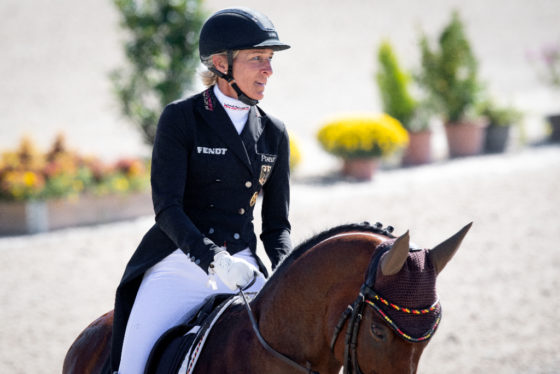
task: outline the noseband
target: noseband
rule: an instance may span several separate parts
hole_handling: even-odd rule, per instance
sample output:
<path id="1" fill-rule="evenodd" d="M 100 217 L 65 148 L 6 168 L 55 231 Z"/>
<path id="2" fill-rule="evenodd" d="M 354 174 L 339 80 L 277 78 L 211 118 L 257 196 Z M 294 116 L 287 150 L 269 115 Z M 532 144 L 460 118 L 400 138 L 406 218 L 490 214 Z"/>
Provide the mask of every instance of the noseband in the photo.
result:
<path id="1" fill-rule="evenodd" d="M 362 374 L 357 358 L 357 339 L 365 306 L 368 305 L 374 309 L 388 324 L 397 334 L 407 341 L 415 343 L 426 341 L 430 339 L 433 335 L 438 326 L 441 319 L 441 308 L 440 308 L 435 322 L 425 333 L 418 337 L 414 337 L 404 332 L 381 308 L 382 305 L 389 307 L 397 311 L 413 315 L 424 315 L 433 312 L 438 309 L 440 303 L 439 299 L 429 307 L 422 309 L 418 309 L 403 307 L 393 303 L 384 298 L 374 290 L 374 285 L 380 260 L 383 254 L 390 250 L 389 246 L 378 251 L 371 263 L 364 283 L 361 288 L 358 296 L 351 306 L 350 304 L 343 313 L 335 329 L 331 342 L 331 351 L 334 351 L 334 347 L 340 332 L 348 319 L 349 321 L 346 332 L 345 340 L 344 361 L 344 374 Z M 410 248 L 410 252 L 419 251 L 417 249 Z"/>

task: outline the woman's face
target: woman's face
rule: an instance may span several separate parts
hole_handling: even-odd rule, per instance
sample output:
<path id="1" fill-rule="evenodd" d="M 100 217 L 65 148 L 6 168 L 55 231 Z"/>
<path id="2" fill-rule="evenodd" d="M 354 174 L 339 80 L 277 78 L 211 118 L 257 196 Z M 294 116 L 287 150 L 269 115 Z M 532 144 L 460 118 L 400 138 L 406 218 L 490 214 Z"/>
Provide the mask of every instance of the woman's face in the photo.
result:
<path id="1" fill-rule="evenodd" d="M 264 91 L 268 79 L 273 73 L 271 65 L 271 61 L 274 53 L 273 49 L 251 49 L 240 51 L 234 60 L 233 65 L 233 76 L 240 89 L 249 97 L 256 100 L 262 100 L 264 97 Z M 225 81 L 221 80 L 219 87 L 223 93 L 231 97 L 237 98 L 236 92 Z M 224 58 L 220 62 L 221 67 L 215 64 L 218 69 L 225 72 L 227 71 L 227 61 L 224 56 L 220 56 Z"/>

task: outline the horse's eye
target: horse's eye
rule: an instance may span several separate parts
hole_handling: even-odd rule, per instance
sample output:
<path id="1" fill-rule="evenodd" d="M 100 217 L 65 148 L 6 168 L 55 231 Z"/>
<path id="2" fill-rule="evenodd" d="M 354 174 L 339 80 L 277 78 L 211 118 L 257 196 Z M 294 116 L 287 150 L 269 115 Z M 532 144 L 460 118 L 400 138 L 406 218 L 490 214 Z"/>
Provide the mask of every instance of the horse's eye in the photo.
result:
<path id="1" fill-rule="evenodd" d="M 381 341 L 385 341 L 387 338 L 386 329 L 379 325 L 374 323 L 372 323 L 371 326 L 371 330 L 373 337 L 377 340 Z"/>

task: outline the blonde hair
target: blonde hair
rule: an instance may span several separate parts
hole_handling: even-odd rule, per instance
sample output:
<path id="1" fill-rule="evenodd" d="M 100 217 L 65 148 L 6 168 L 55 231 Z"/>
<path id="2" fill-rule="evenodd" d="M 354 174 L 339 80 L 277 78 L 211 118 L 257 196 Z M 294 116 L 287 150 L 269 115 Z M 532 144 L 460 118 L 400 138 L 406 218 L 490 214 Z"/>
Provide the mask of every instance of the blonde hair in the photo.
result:
<path id="1" fill-rule="evenodd" d="M 207 57 L 202 59 L 202 64 L 208 69 L 200 73 L 201 78 L 203 83 L 206 87 L 210 87 L 216 84 L 219 78 L 217 74 L 209 70 L 210 68 L 214 67 L 213 62 L 213 56 L 220 55 L 227 56 L 226 52 L 219 53 L 213 54 Z M 239 53 L 239 50 L 234 50 L 233 53 L 233 59 L 235 59 Z"/>

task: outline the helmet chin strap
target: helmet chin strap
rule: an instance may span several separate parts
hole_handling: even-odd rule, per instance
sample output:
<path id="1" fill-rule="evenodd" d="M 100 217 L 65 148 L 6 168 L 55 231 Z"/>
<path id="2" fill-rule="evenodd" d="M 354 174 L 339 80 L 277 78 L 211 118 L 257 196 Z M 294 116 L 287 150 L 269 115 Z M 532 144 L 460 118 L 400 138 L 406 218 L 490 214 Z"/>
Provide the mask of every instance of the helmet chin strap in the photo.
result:
<path id="1" fill-rule="evenodd" d="M 233 76 L 233 51 L 228 49 L 227 53 L 228 67 L 228 71 L 226 75 L 214 67 L 209 68 L 209 70 L 215 73 L 221 78 L 225 79 L 231 87 L 235 90 L 239 100 L 247 105 L 252 106 L 256 105 L 259 101 L 251 98 L 246 95 L 239 87 L 236 82 Z"/>

